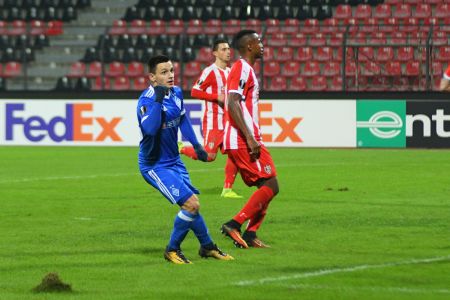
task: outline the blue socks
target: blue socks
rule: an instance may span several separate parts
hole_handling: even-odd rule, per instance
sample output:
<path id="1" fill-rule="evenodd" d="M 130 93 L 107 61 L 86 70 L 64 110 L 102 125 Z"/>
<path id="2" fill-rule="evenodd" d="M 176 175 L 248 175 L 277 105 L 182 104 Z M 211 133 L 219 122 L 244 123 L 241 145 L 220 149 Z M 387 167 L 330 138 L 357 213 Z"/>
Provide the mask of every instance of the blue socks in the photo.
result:
<path id="1" fill-rule="evenodd" d="M 193 230 L 201 245 L 204 246 L 212 244 L 212 241 L 209 235 L 209 233 L 203 218 L 200 214 L 192 214 L 185 210 L 180 210 L 176 217 L 174 223 L 174 227 L 170 239 L 168 246 L 168 250 L 176 250 L 180 249 L 180 245 L 191 228 Z"/>

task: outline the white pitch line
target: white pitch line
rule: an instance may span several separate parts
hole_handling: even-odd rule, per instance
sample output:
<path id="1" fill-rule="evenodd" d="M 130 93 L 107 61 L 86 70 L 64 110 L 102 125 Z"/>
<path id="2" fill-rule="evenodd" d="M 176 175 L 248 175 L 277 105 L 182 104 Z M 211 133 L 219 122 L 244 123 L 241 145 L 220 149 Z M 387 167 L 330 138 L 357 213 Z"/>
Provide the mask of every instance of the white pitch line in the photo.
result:
<path id="1" fill-rule="evenodd" d="M 300 284 L 294 284 L 292 285 L 282 284 L 283 287 L 291 288 L 296 289 L 308 289 L 327 290 L 352 291 L 356 290 L 371 291 L 379 293 L 380 292 L 410 293 L 411 294 L 450 294 L 450 289 L 427 289 L 423 288 L 421 289 L 417 288 L 399 287 L 389 287 L 373 286 L 369 287 L 359 286 L 336 286 L 322 285 Z"/>
<path id="2" fill-rule="evenodd" d="M 375 269 L 407 265 L 430 263 L 442 261 L 450 260 L 450 255 L 446 256 L 436 257 L 421 259 L 414 259 L 403 261 L 395 262 L 373 265 L 362 265 L 344 268 L 326 269 L 314 271 L 312 272 L 300 273 L 287 276 L 272 277 L 268 277 L 255 280 L 249 280 L 237 281 L 232 285 L 245 286 L 256 285 L 268 283 L 273 282 L 277 282 L 303 278 L 318 277 L 330 274 L 341 273 L 346 273 L 358 271 L 362 270 Z"/>

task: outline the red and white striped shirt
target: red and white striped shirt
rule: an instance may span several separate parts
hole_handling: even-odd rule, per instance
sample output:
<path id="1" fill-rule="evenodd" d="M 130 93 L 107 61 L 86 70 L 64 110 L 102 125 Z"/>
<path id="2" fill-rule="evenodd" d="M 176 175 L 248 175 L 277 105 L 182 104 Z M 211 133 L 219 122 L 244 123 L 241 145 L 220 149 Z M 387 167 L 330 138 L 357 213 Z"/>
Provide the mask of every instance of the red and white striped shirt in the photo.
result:
<path id="1" fill-rule="evenodd" d="M 446 70 L 443 75 L 443 78 L 447 80 L 450 80 L 450 64 L 449 64 Z"/>
<path id="2" fill-rule="evenodd" d="M 259 112 L 258 108 L 259 96 L 259 84 L 255 73 L 252 67 L 244 59 L 240 59 L 233 64 L 227 80 L 227 93 L 236 93 L 242 96 L 242 100 L 240 104 L 245 122 L 255 138 L 258 142 L 262 143 L 259 121 Z M 228 99 L 225 100 L 225 123 L 224 146 L 224 150 L 231 149 L 247 148 L 246 140 L 237 126 L 229 114 L 228 107 Z"/>
<path id="3" fill-rule="evenodd" d="M 220 93 L 225 93 L 226 80 L 230 71 L 228 67 L 224 70 L 220 68 L 215 64 L 213 64 L 204 69 L 200 77 L 192 89 L 191 93 L 192 97 L 205 100 L 206 106 L 203 119 L 203 131 L 215 129 L 220 130 L 224 130 L 224 113 L 222 108 L 218 105 L 217 100 Z"/>

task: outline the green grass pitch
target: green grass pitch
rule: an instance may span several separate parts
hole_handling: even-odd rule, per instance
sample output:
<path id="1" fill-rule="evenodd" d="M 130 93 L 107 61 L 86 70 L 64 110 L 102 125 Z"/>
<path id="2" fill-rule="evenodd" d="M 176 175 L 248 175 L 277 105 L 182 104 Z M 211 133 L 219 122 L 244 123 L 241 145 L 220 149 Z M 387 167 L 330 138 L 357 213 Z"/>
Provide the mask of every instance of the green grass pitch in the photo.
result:
<path id="1" fill-rule="evenodd" d="M 219 227 L 239 210 L 245 200 L 224 200 L 219 197 L 223 180 L 224 156 L 209 164 L 183 158 L 191 174 L 192 181 L 200 190 L 201 211 L 217 244 L 236 258 L 231 262 L 201 259 L 197 254 L 198 244 L 193 233 L 189 234 L 182 248 L 194 264 L 177 266 L 167 263 L 162 256 L 177 209 L 143 181 L 137 169 L 135 148 L 56 147 L 0 147 L 0 299 L 288 299 L 450 299 L 450 150 L 355 150 L 313 149 L 271 149 L 278 173 L 280 193 L 272 202 L 265 222 L 259 232 L 259 237 L 273 247 L 269 249 L 235 249 L 231 242 L 220 234 Z M 74 292 L 69 294 L 35 294 L 30 292 L 48 272 L 57 272 L 64 282 L 71 284 Z M 247 198 L 254 190 L 245 186 L 238 177 L 234 188 Z"/>

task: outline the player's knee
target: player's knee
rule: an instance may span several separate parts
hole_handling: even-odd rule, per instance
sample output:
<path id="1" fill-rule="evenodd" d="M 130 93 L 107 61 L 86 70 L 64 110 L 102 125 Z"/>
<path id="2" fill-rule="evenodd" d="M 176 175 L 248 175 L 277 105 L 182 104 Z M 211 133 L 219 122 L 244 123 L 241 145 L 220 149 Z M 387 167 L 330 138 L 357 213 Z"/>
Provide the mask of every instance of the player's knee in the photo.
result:
<path id="1" fill-rule="evenodd" d="M 279 192 L 279 187 L 278 182 L 276 177 L 273 177 L 268 180 L 267 179 L 266 186 L 267 186 L 272 190 L 273 194 L 273 196 L 276 196 Z"/>
<path id="2" fill-rule="evenodd" d="M 197 214 L 200 208 L 200 205 L 198 197 L 196 195 L 192 195 L 182 206 L 182 208 L 190 213 L 195 214 Z"/>

